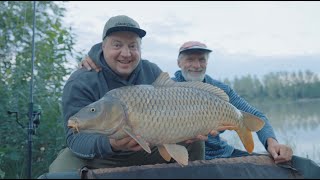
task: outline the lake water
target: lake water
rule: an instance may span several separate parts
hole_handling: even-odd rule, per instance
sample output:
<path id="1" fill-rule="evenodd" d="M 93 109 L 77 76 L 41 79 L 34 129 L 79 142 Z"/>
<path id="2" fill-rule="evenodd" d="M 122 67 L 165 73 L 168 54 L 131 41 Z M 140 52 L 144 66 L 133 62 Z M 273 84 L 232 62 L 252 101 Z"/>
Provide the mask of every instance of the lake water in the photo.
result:
<path id="1" fill-rule="evenodd" d="M 294 101 L 278 103 L 267 103 L 263 102 L 259 103 L 252 103 L 255 107 L 262 111 L 268 118 L 275 132 L 277 138 L 280 143 L 289 145 L 293 150 L 294 155 L 297 155 L 302 157 L 306 157 L 320 164 L 320 99 L 314 99 L 316 100 Z M 244 150 L 243 146 L 235 131 L 226 131 L 220 136 L 227 140 L 228 143 L 234 145 L 236 148 Z M 255 147 L 254 152 L 267 152 L 257 137 L 256 133 L 253 133 L 255 143 Z"/>

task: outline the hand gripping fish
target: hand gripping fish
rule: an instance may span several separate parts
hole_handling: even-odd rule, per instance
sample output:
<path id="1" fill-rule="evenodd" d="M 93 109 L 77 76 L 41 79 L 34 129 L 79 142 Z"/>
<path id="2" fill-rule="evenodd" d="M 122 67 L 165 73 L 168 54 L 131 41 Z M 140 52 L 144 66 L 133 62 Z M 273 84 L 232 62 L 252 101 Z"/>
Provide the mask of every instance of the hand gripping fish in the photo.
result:
<path id="1" fill-rule="evenodd" d="M 163 158 L 168 161 L 172 158 L 176 160 L 180 165 L 188 165 L 188 153 L 185 147 L 176 143 L 195 138 L 198 135 L 207 135 L 211 130 L 215 130 L 219 127 L 227 126 L 231 130 L 235 130 L 240 138 L 246 150 L 252 154 L 254 147 L 254 143 L 251 132 L 260 130 L 264 125 L 264 121 L 253 115 L 239 110 L 229 103 L 229 98 L 223 90 L 212 85 L 200 82 L 176 82 L 171 79 L 168 73 L 162 73 L 152 85 L 141 85 L 127 86 L 115 89 L 108 92 L 99 100 L 83 108 L 68 120 L 68 127 L 76 129 L 78 131 L 103 133 L 114 139 L 121 139 L 127 135 L 131 136 L 146 152 L 151 153 L 150 148 L 147 143 L 157 146 L 160 153 Z"/>

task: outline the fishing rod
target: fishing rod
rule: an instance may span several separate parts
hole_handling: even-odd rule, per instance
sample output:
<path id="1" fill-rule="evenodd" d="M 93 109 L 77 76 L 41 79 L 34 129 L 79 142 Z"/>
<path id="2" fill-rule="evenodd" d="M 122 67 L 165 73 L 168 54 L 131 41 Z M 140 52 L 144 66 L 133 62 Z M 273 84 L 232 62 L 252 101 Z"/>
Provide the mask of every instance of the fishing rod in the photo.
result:
<path id="1" fill-rule="evenodd" d="M 36 1 L 33 1 L 33 20 L 32 39 L 32 50 L 31 67 L 31 71 L 30 90 L 30 97 L 29 110 L 28 117 L 29 115 L 28 135 L 28 166 L 27 164 L 28 172 L 27 170 L 28 178 L 31 179 L 32 177 L 32 135 L 36 134 L 35 133 L 35 129 L 34 128 L 38 127 L 38 126 L 40 122 L 40 117 L 41 111 L 38 111 L 41 109 L 35 110 L 37 111 L 34 110 L 33 95 L 33 86 L 34 66 L 35 46 L 35 24 L 36 20 L 35 22 L 36 15 L 35 17 L 36 5 Z"/>
<path id="2" fill-rule="evenodd" d="M 32 51 L 31 66 L 31 70 L 30 91 L 30 99 L 28 115 L 29 119 L 28 127 L 27 131 L 28 137 L 28 143 L 27 150 L 28 154 L 27 169 L 27 175 L 30 180 L 32 177 L 32 135 L 35 135 L 35 130 L 39 125 L 40 124 L 41 106 L 39 105 L 35 106 L 33 102 L 33 87 L 34 71 L 34 67 L 35 47 L 35 22 L 36 1 L 33 1 L 33 18 L 32 39 Z M 16 118 L 16 121 L 24 130 L 25 126 L 19 122 L 19 112 L 17 111 L 12 111 L 8 110 L 7 112 L 9 116 L 10 115 L 14 114 Z"/>

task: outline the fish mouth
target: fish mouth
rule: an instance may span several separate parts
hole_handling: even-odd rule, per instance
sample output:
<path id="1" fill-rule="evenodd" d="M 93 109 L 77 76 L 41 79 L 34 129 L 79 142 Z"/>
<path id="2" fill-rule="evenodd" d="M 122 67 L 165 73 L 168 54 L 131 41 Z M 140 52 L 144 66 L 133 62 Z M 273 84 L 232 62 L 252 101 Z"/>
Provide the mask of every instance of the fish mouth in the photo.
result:
<path id="1" fill-rule="evenodd" d="M 78 119 L 69 119 L 68 122 L 67 126 L 69 127 L 67 128 L 71 128 L 75 131 L 74 132 L 78 133 L 79 131 L 79 127 L 78 129 L 79 124 L 77 120 Z"/>

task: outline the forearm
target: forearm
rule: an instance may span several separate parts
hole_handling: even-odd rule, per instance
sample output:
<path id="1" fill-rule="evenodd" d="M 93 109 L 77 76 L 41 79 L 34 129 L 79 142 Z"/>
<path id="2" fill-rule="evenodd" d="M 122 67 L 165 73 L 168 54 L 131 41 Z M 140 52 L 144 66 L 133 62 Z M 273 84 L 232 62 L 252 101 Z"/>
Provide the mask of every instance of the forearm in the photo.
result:
<path id="1" fill-rule="evenodd" d="M 264 117 L 265 118 L 261 117 L 259 117 L 265 121 L 265 125 L 264 126 L 261 130 L 257 132 L 258 137 L 260 141 L 264 146 L 267 151 L 268 143 L 268 139 L 272 139 L 276 141 L 277 141 L 274 131 L 268 120 Z"/>
<path id="2" fill-rule="evenodd" d="M 269 137 L 271 138 L 267 138 L 267 140 L 266 145 L 267 143 L 266 150 L 268 146 L 276 144 L 279 144 L 277 140 L 275 138 Z"/>
<path id="3" fill-rule="evenodd" d="M 75 133 L 71 132 L 74 130 L 69 129 L 67 135 L 67 139 L 66 137 L 68 147 L 79 157 L 87 159 L 100 158 L 102 159 L 110 156 L 114 154 L 112 150 L 110 145 L 109 140 L 106 136 L 98 134 L 90 133 Z"/>

